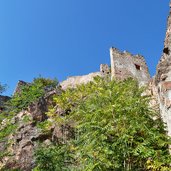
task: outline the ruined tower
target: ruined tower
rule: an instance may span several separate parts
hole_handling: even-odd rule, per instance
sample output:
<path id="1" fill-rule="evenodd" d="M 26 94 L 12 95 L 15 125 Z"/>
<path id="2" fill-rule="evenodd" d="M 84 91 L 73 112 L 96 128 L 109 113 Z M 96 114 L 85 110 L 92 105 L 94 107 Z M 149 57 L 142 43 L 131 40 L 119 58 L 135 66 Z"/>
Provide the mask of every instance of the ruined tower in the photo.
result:
<path id="1" fill-rule="evenodd" d="M 155 78 L 155 83 L 158 94 L 158 99 L 160 107 L 160 112 L 164 122 L 165 122 L 168 130 L 168 135 L 171 136 L 171 1 L 170 3 L 170 11 L 168 19 L 167 26 L 166 37 L 164 43 L 164 47 L 162 55 L 157 67 L 157 70 Z"/>
<path id="2" fill-rule="evenodd" d="M 145 61 L 144 57 L 140 55 L 133 55 L 127 51 L 121 52 L 117 49 L 116 48 L 112 48 L 110 49 L 111 67 L 111 76 L 112 80 L 114 78 L 120 80 L 127 79 L 125 78 L 131 77 L 135 79 L 139 82 L 140 85 L 147 85 L 150 79 L 150 75 L 148 71 L 148 68 Z"/>

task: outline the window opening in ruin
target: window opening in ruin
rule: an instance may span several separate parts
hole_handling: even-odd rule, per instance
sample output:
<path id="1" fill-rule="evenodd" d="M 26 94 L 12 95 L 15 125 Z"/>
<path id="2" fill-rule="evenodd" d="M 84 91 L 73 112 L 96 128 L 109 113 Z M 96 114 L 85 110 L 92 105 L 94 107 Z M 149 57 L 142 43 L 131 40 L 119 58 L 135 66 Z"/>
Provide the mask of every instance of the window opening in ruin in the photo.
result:
<path id="1" fill-rule="evenodd" d="M 135 65 L 136 69 L 139 70 L 141 69 L 140 65 L 136 64 Z"/>
<path id="2" fill-rule="evenodd" d="M 163 49 L 163 53 L 167 54 L 168 56 L 169 54 L 169 48 L 168 47 Z"/>

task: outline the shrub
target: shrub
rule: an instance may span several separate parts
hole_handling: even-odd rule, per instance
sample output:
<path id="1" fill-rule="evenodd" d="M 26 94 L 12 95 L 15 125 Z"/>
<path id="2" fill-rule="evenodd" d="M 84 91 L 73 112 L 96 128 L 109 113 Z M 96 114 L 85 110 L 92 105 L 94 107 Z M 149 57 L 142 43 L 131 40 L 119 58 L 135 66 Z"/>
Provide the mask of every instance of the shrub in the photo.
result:
<path id="1" fill-rule="evenodd" d="M 131 79 L 128 79 L 124 81 L 109 81 L 109 80 L 97 77 L 94 82 L 91 82 L 85 85 L 81 85 L 74 89 L 69 89 L 62 93 L 62 95 L 54 98 L 56 105 L 66 111 L 70 111 L 67 115 L 60 117 L 54 113 L 56 107 L 48 111 L 48 115 L 59 125 L 74 123 L 75 133 L 75 139 L 72 140 L 66 143 L 66 146 L 72 146 L 74 153 L 74 162 L 72 166 L 78 171 L 100 171 L 113 170 L 118 171 L 123 170 L 127 171 L 142 170 L 151 170 L 156 171 L 161 170 L 171 170 L 170 166 L 171 160 L 169 153 L 168 147 L 170 144 L 170 140 L 164 131 L 164 127 L 158 112 L 151 109 L 149 105 L 150 97 L 148 96 L 142 95 L 145 89 L 138 86 L 137 82 Z M 62 163 L 66 160 L 57 160 L 61 157 L 52 150 L 54 152 L 50 152 L 41 153 L 41 158 L 45 158 L 44 163 L 47 167 L 52 166 L 56 163 Z M 50 160 L 46 160 L 46 155 L 50 154 Z M 60 151 L 60 146 L 56 146 L 56 148 Z M 37 160 L 37 164 L 40 165 L 40 160 Z M 53 167 L 54 171 L 57 169 Z M 71 153 L 67 153 L 68 156 Z M 72 168 L 69 165 L 68 168 Z"/>
<path id="2" fill-rule="evenodd" d="M 53 145 L 48 147 L 44 146 L 41 146 L 36 150 L 35 155 L 37 167 L 33 170 L 36 171 L 68 171 L 68 167 L 72 162 L 72 156 L 69 152 L 68 146 L 64 145 L 60 144 L 62 145 Z"/>
<path id="3" fill-rule="evenodd" d="M 54 88 L 58 86 L 58 83 L 56 79 L 53 80 L 40 77 L 39 78 L 35 78 L 31 84 L 29 85 L 23 86 L 20 93 L 14 95 L 10 101 L 10 106 L 12 109 L 10 110 L 14 110 L 19 111 L 23 109 L 25 109 L 32 103 L 41 97 L 44 96 L 47 88 Z"/>

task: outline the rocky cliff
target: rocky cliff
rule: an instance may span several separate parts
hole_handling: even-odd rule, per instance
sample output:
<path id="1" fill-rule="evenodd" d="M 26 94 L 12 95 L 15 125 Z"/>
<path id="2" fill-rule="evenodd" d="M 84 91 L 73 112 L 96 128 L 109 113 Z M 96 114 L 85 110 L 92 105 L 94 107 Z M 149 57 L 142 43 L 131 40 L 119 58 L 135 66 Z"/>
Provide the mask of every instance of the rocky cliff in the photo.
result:
<path id="1" fill-rule="evenodd" d="M 155 85 L 157 94 L 158 102 L 160 106 L 160 112 L 164 122 L 165 122 L 168 130 L 168 135 L 171 136 L 171 1 L 170 3 L 170 14 L 168 18 L 167 26 L 166 35 L 164 43 L 163 53 L 157 67 L 156 75 L 154 79 L 155 81 Z"/>
<path id="2" fill-rule="evenodd" d="M 17 127 L 15 133 L 11 134 L 7 138 L 0 142 L 0 169 L 4 168 L 5 171 L 10 168 L 15 169 L 20 169 L 24 171 L 31 171 L 35 165 L 33 157 L 34 150 L 37 148 L 38 142 L 42 142 L 46 144 L 50 143 L 53 141 L 60 141 L 64 137 L 69 137 L 73 136 L 71 128 L 69 126 L 64 128 L 59 127 L 58 125 L 52 124 L 48 132 L 43 132 L 37 127 L 37 123 L 40 123 L 49 119 L 46 114 L 49 106 L 53 104 L 52 97 L 55 95 L 60 95 L 60 93 L 68 88 L 74 88 L 80 84 L 85 84 L 93 80 L 94 77 L 98 76 L 102 77 L 109 76 L 113 79 L 113 78 L 121 80 L 132 77 L 138 81 L 140 85 L 144 85 L 148 86 L 148 94 L 153 95 L 153 100 L 151 101 L 151 105 L 155 106 L 159 105 L 160 113 L 163 119 L 166 124 L 169 136 L 171 136 L 171 11 L 168 20 L 166 35 L 163 52 L 161 59 L 158 64 L 156 73 L 156 77 L 150 78 L 150 77 L 146 63 L 144 58 L 140 55 L 133 55 L 127 51 L 121 52 L 115 48 L 110 49 L 111 64 L 111 68 L 104 64 L 100 66 L 100 71 L 98 72 L 87 74 L 89 75 L 71 77 L 61 83 L 59 88 L 47 90 L 44 96 L 40 98 L 35 102 L 28 106 L 28 108 L 19 112 L 15 117 L 1 121 L 0 130 L 4 129 L 7 125 L 12 125 L 12 129 L 17 123 Z M 29 84 L 23 81 L 19 81 L 15 90 L 14 95 L 21 92 L 21 87 Z M 4 104 L 10 97 L 0 96 L 0 113 L 4 108 Z M 56 115 L 62 116 L 69 111 L 64 111 L 59 108 L 56 108 Z M 3 157 L 4 152 L 10 153 L 10 156 L 6 157 L 7 156 Z M 171 8 L 171 2 L 170 5 Z"/>

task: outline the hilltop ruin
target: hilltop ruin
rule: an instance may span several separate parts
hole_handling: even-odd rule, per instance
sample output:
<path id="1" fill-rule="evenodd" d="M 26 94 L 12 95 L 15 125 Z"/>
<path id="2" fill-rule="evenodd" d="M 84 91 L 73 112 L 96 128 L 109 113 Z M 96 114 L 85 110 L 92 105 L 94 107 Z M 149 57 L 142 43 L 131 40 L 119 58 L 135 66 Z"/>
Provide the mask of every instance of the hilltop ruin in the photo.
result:
<path id="1" fill-rule="evenodd" d="M 46 117 L 46 113 L 48 109 L 48 105 L 53 103 L 51 100 L 54 95 L 60 95 L 62 91 L 68 88 L 74 88 L 80 84 L 85 84 L 93 80 L 93 78 L 97 76 L 104 77 L 108 76 L 112 79 L 123 80 L 130 77 L 136 79 L 140 86 L 147 86 L 148 88 L 147 93 L 153 97 L 150 105 L 157 106 L 160 112 L 161 116 L 163 120 L 166 125 L 168 135 L 171 136 L 171 1 L 170 4 L 170 12 L 168 20 L 166 35 L 164 46 L 163 53 L 157 67 L 156 74 L 153 78 L 150 78 L 148 67 L 143 56 L 139 55 L 133 55 L 126 51 L 121 52 L 117 49 L 112 47 L 110 50 L 110 55 L 111 63 L 109 67 L 107 64 L 101 64 L 98 72 L 91 73 L 87 75 L 70 77 L 64 81 L 60 83 L 59 90 L 55 89 L 46 92 L 46 95 L 38 100 L 28 107 L 28 109 L 20 112 L 10 121 L 14 124 L 19 121 L 30 118 L 34 118 L 28 124 L 21 122 L 18 128 L 16 133 L 4 141 L 0 142 L 0 152 L 5 151 L 7 144 L 10 139 L 11 143 L 10 150 L 14 156 L 10 157 L 4 157 L 0 162 L 0 169 L 4 166 L 8 166 L 12 168 L 22 168 L 23 170 L 30 171 L 34 166 L 33 156 L 34 150 L 37 146 L 37 141 L 44 141 L 48 144 L 50 141 L 51 133 L 52 135 L 52 139 L 59 138 L 63 136 L 63 134 L 60 127 L 53 126 L 50 134 L 40 132 L 35 125 L 36 122 L 43 121 Z M 30 84 L 23 81 L 19 81 L 14 92 L 14 96 L 16 93 L 20 94 L 22 86 L 28 85 Z M 0 113 L 4 108 L 3 103 L 10 99 L 5 96 L 0 96 Z M 62 116 L 64 112 L 60 108 L 55 111 Z M 1 128 L 9 121 L 4 119 L 1 123 Z"/>
<path id="2" fill-rule="evenodd" d="M 111 68 L 105 64 L 101 64 L 99 72 L 93 73 L 87 74 L 89 75 L 70 77 L 61 83 L 62 88 L 65 89 L 69 87 L 74 88 L 78 84 L 86 83 L 93 80 L 94 76 L 99 76 L 104 77 L 107 73 L 112 79 L 123 80 L 129 77 L 131 77 L 137 80 L 140 86 L 148 86 L 150 94 L 154 97 L 155 101 L 154 104 L 158 104 L 162 118 L 166 125 L 168 131 L 168 135 L 171 136 L 171 1 L 170 4 L 170 11 L 167 24 L 167 28 L 165 40 L 164 44 L 163 53 L 157 67 L 156 71 L 156 75 L 151 79 L 149 74 L 148 67 L 143 56 L 139 55 L 133 55 L 126 51 L 122 52 L 115 48 L 110 48 L 110 55 L 111 65 L 110 63 Z"/>

